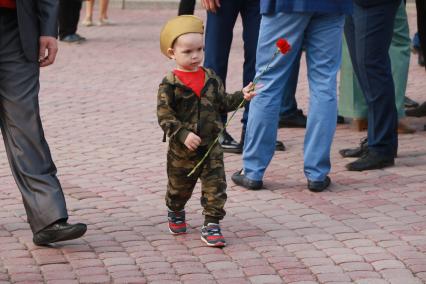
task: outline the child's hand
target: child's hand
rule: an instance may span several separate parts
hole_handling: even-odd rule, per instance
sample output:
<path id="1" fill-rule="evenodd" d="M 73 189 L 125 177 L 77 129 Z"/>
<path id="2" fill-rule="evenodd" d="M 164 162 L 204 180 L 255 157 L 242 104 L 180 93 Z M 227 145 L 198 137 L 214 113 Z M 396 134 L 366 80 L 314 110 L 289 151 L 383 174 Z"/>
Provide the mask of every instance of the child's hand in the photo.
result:
<path id="1" fill-rule="evenodd" d="M 243 88 L 242 93 L 243 91 L 244 99 L 248 101 L 249 101 L 256 95 L 255 88 L 256 85 L 252 82 L 250 82 L 247 86 Z"/>
<path id="2" fill-rule="evenodd" d="M 192 151 L 194 151 L 197 149 L 201 142 L 201 138 L 192 132 L 190 132 L 186 138 L 184 143 L 187 148 Z"/>

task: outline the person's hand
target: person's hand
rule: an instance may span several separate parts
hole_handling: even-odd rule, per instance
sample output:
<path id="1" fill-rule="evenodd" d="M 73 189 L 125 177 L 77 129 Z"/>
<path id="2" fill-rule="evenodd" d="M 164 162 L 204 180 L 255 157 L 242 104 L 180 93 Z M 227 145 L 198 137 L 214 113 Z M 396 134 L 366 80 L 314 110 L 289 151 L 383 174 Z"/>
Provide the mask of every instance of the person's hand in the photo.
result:
<path id="1" fill-rule="evenodd" d="M 40 48 L 39 49 L 39 61 L 40 67 L 44 67 L 52 64 L 55 60 L 58 49 L 57 41 L 55 37 L 47 36 L 40 36 L 39 41 Z"/>
<path id="2" fill-rule="evenodd" d="M 216 13 L 217 9 L 221 7 L 220 2 L 220 0 L 202 0 L 202 6 L 208 11 Z"/>
<path id="3" fill-rule="evenodd" d="M 192 132 L 190 132 L 186 138 L 184 143 L 187 148 L 192 151 L 194 151 L 197 149 L 201 142 L 201 138 Z"/>
<path id="4" fill-rule="evenodd" d="M 242 93 L 243 91 L 244 99 L 248 101 L 249 101 L 256 95 L 255 88 L 255 84 L 252 82 L 250 82 L 247 86 L 243 88 Z"/>

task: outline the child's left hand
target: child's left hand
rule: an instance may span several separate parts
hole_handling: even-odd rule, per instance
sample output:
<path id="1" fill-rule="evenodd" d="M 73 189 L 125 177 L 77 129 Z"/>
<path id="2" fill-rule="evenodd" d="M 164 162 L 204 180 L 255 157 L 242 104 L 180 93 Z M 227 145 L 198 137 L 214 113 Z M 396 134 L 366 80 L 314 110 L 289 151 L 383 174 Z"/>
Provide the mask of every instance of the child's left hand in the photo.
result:
<path id="1" fill-rule="evenodd" d="M 255 88 L 256 85 L 252 82 L 250 82 L 247 86 L 242 89 L 242 90 L 244 97 L 245 100 L 249 101 L 256 95 Z"/>

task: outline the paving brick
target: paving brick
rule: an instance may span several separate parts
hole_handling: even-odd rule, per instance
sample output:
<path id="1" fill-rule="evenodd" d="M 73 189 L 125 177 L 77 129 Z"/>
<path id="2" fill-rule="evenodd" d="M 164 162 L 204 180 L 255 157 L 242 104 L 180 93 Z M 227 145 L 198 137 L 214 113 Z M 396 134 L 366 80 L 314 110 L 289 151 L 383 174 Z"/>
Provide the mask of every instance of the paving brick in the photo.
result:
<path id="1" fill-rule="evenodd" d="M 379 271 L 385 269 L 403 268 L 405 267 L 403 263 L 399 261 L 395 260 L 379 260 L 381 261 L 376 261 L 371 263 L 374 268 Z"/>
<path id="2" fill-rule="evenodd" d="M 276 153 L 264 178 L 266 189 L 258 192 L 247 191 L 233 184 L 229 177 L 241 166 L 241 155 L 224 154 L 228 184 L 227 216 L 221 224 L 229 245 L 223 249 L 207 248 L 199 238 L 199 229 L 203 223 L 199 183 L 186 207 L 189 230 L 185 236 L 172 236 L 168 233 L 164 196 L 167 185 L 166 168 L 167 144 L 161 143 L 162 133 L 155 116 L 156 96 L 160 80 L 174 64 L 167 61 L 158 50 L 159 27 L 177 12 L 176 5 L 153 9 L 123 10 L 112 7 L 108 12 L 117 25 L 105 27 L 79 27 L 78 32 L 89 39 L 82 45 L 59 44 L 60 52 L 54 65 L 42 69 L 40 101 L 46 136 L 58 167 L 72 222 L 86 222 L 90 228 L 83 238 L 46 248 L 34 245 L 20 194 L 11 176 L 3 144 L 0 145 L 0 282 L 32 283 L 233 283 L 295 283 L 302 284 L 325 283 L 399 283 L 408 284 L 426 282 L 425 259 L 426 206 L 424 143 L 424 118 L 406 118 L 419 131 L 412 135 L 399 135 L 400 149 L 396 167 L 359 173 L 348 172 L 343 166 L 348 162 L 340 157 L 338 149 L 354 146 L 365 134 L 353 131 L 348 124 L 338 126 L 331 151 L 333 188 L 329 191 L 314 195 L 306 189 L 306 179 L 303 173 L 303 149 L 304 129 L 278 129 L 278 139 L 283 139 L 288 149 L 285 153 Z M 228 91 L 241 89 L 243 57 L 242 28 L 238 19 L 231 53 L 227 83 Z M 426 83 L 423 70 L 412 56 L 406 95 L 423 102 Z M 298 84 L 298 106 L 307 114 L 309 103 L 308 82 L 306 76 L 306 60 L 302 56 L 301 73 Z M 241 133 L 241 110 L 227 130 L 235 137 Z M 411 30 L 416 30 L 415 6 L 408 2 L 407 8 Z M 195 14 L 205 19 L 205 10 L 197 9 Z"/>
<path id="3" fill-rule="evenodd" d="M 279 276 L 275 275 L 257 275 L 259 276 L 255 276 L 249 277 L 250 282 L 254 284 L 264 284 L 269 283 L 267 284 L 278 283 L 282 283 L 283 281 Z"/>

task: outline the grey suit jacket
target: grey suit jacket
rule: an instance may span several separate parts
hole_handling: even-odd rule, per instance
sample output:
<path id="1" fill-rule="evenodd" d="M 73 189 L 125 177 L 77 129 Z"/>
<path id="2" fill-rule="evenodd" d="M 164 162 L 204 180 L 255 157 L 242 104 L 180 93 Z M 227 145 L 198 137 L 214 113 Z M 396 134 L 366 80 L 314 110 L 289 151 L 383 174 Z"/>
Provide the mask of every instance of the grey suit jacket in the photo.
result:
<path id="1" fill-rule="evenodd" d="M 26 57 L 29 61 L 38 61 L 39 45 L 39 36 L 50 36 L 57 37 L 58 29 L 57 23 L 58 7 L 58 0 L 16 0 L 18 20 L 19 32 L 23 50 Z"/>

